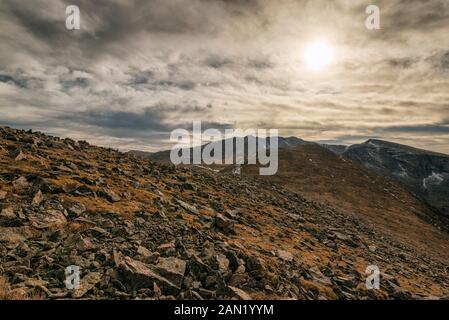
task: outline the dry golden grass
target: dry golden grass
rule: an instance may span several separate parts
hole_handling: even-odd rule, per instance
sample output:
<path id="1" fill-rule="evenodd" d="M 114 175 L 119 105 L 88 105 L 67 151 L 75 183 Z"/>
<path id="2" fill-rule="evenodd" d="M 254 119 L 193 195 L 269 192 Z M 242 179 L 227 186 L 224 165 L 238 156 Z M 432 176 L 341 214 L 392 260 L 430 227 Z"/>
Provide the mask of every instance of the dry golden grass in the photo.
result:
<path id="1" fill-rule="evenodd" d="M 9 283 L 4 278 L 0 276 L 0 300 L 23 300 L 28 299 L 28 297 L 26 293 L 22 290 L 18 289 L 12 289 Z"/>
<path id="2" fill-rule="evenodd" d="M 40 300 L 44 299 L 43 293 L 38 291 L 40 290 L 35 290 L 30 292 L 26 292 L 23 288 L 12 288 L 9 282 L 5 278 L 0 275 L 0 300 Z"/>
<path id="3" fill-rule="evenodd" d="M 300 282 L 300 285 L 308 291 L 313 292 L 318 296 L 321 295 L 325 297 L 326 299 L 330 299 L 334 300 L 338 298 L 331 288 L 321 285 L 316 282 L 311 281 L 301 278 L 299 282 Z"/>

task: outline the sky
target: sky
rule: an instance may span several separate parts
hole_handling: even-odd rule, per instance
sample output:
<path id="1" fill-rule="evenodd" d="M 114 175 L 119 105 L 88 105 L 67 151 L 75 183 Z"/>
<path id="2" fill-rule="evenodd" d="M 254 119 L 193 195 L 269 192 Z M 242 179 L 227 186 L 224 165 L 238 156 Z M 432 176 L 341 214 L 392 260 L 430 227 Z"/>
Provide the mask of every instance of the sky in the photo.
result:
<path id="1" fill-rule="evenodd" d="M 54 135 L 73 138 L 126 151 L 132 149 L 154 151 L 169 148 L 170 133 L 177 128 L 191 129 L 193 120 L 201 120 L 205 128 L 278 129 L 281 136 L 295 136 L 308 140 L 340 144 L 360 143 L 371 138 L 393 141 L 449 154 L 449 0 L 336 0 L 80 0 L 0 0 L 0 125 L 37 130 Z M 324 43 L 332 52 L 331 62 L 320 70 L 311 69 L 304 57 L 308 47 L 315 43 Z M 376 4 L 381 10 L 381 30 L 368 30 L 365 26 L 366 6 Z M 81 30 L 67 30 L 65 8 L 71 4 L 80 6 Z"/>

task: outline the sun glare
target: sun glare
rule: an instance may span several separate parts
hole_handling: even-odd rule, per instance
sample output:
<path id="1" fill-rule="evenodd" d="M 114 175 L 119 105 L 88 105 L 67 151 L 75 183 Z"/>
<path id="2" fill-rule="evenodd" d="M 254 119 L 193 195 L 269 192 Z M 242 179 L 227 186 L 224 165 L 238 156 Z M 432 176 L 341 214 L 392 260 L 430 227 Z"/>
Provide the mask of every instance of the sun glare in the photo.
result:
<path id="1" fill-rule="evenodd" d="M 324 42 L 316 42 L 308 44 L 305 48 L 304 55 L 304 60 L 307 67 L 314 71 L 319 71 L 324 69 L 328 65 L 332 62 L 333 56 L 333 50 L 331 46 Z"/>

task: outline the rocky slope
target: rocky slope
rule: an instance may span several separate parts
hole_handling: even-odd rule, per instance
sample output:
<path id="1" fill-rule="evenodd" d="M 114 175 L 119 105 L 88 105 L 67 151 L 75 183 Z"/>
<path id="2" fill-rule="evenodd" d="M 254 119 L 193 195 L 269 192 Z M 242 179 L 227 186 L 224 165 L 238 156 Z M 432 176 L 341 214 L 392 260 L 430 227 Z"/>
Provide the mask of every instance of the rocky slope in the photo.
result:
<path id="1" fill-rule="evenodd" d="M 389 177 L 398 182 L 410 192 L 432 207 L 433 215 L 432 220 L 436 221 L 443 228 L 449 231 L 449 156 L 447 155 L 380 140 L 369 140 L 365 143 L 348 146 L 339 145 L 319 144 L 292 137 L 287 138 L 279 137 L 279 149 L 281 153 L 290 154 L 289 150 L 296 149 L 300 147 L 321 147 L 328 150 L 337 155 L 342 156 L 380 175 Z M 152 153 L 133 151 L 129 153 L 151 160 L 162 163 L 170 163 L 170 150 Z M 243 154 L 237 154 L 236 158 L 245 158 L 245 164 L 248 156 L 243 150 Z M 213 143 L 222 145 L 222 149 L 225 150 L 225 140 Z M 246 151 L 248 139 L 254 139 L 254 137 L 243 138 Z M 224 155 L 223 160 L 230 157 Z M 196 148 L 203 149 L 205 145 Z M 213 166 L 217 169 L 223 166 Z M 191 148 L 191 155 L 194 153 Z"/>
<path id="2" fill-rule="evenodd" d="M 400 182 L 411 191 L 423 199 L 438 210 L 449 227 L 449 156 L 429 151 L 418 149 L 403 145 L 380 140 L 369 140 L 362 144 L 350 146 L 342 155 L 354 161 L 383 175 L 389 176 Z"/>
<path id="3" fill-rule="evenodd" d="M 434 210 L 412 194 L 400 184 L 389 178 L 361 166 L 318 145 L 305 145 L 279 151 L 279 168 L 276 175 L 259 177 L 257 166 L 243 166 L 241 170 L 242 174 L 249 175 L 275 183 L 299 194 L 308 199 L 328 204 L 333 207 L 337 207 L 343 212 L 369 224 L 374 228 L 381 231 L 400 242 L 409 244 L 423 251 L 439 255 L 449 256 L 437 243 L 444 245 L 446 240 L 439 230 L 448 232 L 448 224 L 440 222 Z"/>
<path id="4" fill-rule="evenodd" d="M 197 168 L 176 168 L 80 142 L 0 127 L 0 279 L 12 293 L 3 296 L 23 296 L 53 299 L 66 298 L 111 299 L 220 299 L 225 298 L 248 299 L 362 299 L 447 297 L 449 293 L 448 265 L 449 239 L 437 230 L 439 240 L 432 243 L 441 256 L 404 243 L 355 216 L 349 215 L 336 207 L 305 199 L 297 193 L 267 181 Z M 66 289 L 64 269 L 70 265 L 78 265 L 81 271 L 81 287 L 75 291 Z M 377 265 L 382 273 L 380 290 L 368 290 L 365 286 L 367 265 Z"/>

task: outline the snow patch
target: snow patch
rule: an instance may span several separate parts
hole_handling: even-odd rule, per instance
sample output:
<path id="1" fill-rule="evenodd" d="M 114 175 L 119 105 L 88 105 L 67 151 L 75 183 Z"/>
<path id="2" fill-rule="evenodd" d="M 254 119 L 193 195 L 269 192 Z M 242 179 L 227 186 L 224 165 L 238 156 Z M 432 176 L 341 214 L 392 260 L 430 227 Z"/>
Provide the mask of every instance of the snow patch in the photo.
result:
<path id="1" fill-rule="evenodd" d="M 432 174 L 428 177 L 423 179 L 423 185 L 424 189 L 427 189 L 429 183 L 430 184 L 439 184 L 444 181 L 444 178 L 442 174 L 436 173 L 432 171 Z"/>
<path id="2" fill-rule="evenodd" d="M 399 163 L 398 165 L 400 169 L 400 170 L 401 171 L 397 172 L 392 173 L 397 176 L 403 177 L 407 177 L 409 176 L 405 168 Z"/>
<path id="3" fill-rule="evenodd" d="M 379 152 L 380 146 L 375 143 L 371 140 L 367 143 L 370 145 L 376 148 L 377 152 L 378 150 Z"/>

